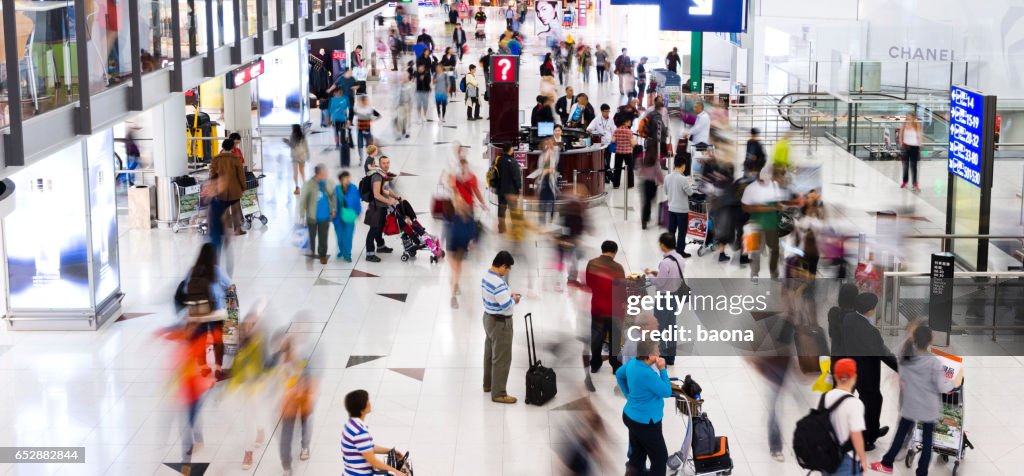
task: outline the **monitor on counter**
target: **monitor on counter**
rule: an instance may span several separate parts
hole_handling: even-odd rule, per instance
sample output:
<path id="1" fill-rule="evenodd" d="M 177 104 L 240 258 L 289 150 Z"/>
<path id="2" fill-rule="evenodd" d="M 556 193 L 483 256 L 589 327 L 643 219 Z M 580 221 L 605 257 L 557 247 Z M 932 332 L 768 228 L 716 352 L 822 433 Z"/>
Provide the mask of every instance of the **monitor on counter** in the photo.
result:
<path id="1" fill-rule="evenodd" d="M 537 128 L 537 137 L 549 137 L 554 135 L 554 122 L 539 122 Z"/>

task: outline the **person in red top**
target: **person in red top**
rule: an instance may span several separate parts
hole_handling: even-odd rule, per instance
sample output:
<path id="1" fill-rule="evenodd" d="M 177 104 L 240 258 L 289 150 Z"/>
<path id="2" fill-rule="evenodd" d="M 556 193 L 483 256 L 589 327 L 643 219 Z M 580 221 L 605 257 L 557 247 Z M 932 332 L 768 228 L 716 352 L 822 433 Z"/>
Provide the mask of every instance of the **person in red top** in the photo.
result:
<path id="1" fill-rule="evenodd" d="M 190 464 L 195 445 L 203 443 L 202 431 L 198 421 L 198 414 L 205 395 L 216 383 L 212 375 L 204 376 L 201 361 L 205 361 L 208 335 L 204 333 L 196 334 L 197 325 L 192 322 L 182 327 L 158 332 L 165 338 L 175 342 L 176 348 L 172 355 L 173 382 L 178 388 L 178 395 L 185 411 L 181 441 L 182 445 L 182 457 L 185 464 Z"/>
<path id="2" fill-rule="evenodd" d="M 471 209 L 478 203 L 482 209 L 487 210 L 486 203 L 481 193 L 476 175 L 470 170 L 468 162 L 464 157 L 460 157 L 459 162 L 459 167 L 456 173 L 452 175 L 451 184 L 452 190 L 460 194 L 462 198 Z"/>
<path id="3" fill-rule="evenodd" d="M 606 334 L 610 334 L 614 338 L 617 334 L 613 332 L 614 316 L 621 315 L 621 302 L 617 303 L 613 293 L 613 287 L 615 280 L 625 280 L 624 268 L 618 263 L 614 259 L 618 251 L 618 245 L 612 241 L 604 241 L 601 246 L 601 255 L 589 261 L 585 271 L 586 284 L 591 294 L 591 331 L 589 364 L 591 373 L 597 373 L 602 365 L 602 348 Z M 612 351 L 608 359 L 614 373 L 621 365 L 618 359 L 617 352 Z M 589 390 L 595 391 L 588 375 L 586 382 Z M 587 364 L 585 356 L 583 364 Z"/>
<path id="4" fill-rule="evenodd" d="M 245 160 L 243 154 L 241 150 L 241 146 L 242 142 L 240 134 L 236 132 L 229 134 L 229 139 L 233 139 L 235 146 L 232 150 L 232 154 L 238 157 L 243 166 L 245 165 Z"/>
<path id="5" fill-rule="evenodd" d="M 447 257 L 452 270 L 451 285 L 451 305 L 452 309 L 458 309 L 459 305 L 457 297 L 460 291 L 460 281 L 463 261 L 472 241 L 476 240 L 476 225 L 473 216 L 474 207 L 478 206 L 487 211 L 487 205 L 481 193 L 477 178 L 470 169 L 468 161 L 462 154 L 462 149 L 458 146 L 455 151 L 459 156 L 459 163 L 458 170 L 451 175 L 449 185 L 453 193 L 453 206 L 454 212 L 449 219 L 448 228 Z"/>
<path id="6" fill-rule="evenodd" d="M 615 151 L 614 170 L 612 174 L 612 184 L 615 189 L 619 188 L 623 166 L 627 169 L 627 187 L 632 188 L 634 182 L 633 167 L 633 149 L 636 144 L 636 140 L 631 129 L 632 125 L 632 121 L 626 120 L 619 124 L 613 133 L 613 142 L 615 145 Z"/>

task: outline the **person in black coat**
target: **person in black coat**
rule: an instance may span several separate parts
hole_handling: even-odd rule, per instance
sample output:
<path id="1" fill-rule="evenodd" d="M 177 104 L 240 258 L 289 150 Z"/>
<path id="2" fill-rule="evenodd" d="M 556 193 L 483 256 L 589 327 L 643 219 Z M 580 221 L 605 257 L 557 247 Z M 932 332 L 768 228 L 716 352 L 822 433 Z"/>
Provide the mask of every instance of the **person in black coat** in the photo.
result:
<path id="1" fill-rule="evenodd" d="M 759 140 L 759 130 L 753 127 L 750 132 L 750 138 L 746 144 L 746 152 L 744 162 L 744 173 L 749 174 L 763 169 L 766 165 L 766 154 L 763 146 Z"/>
<path id="2" fill-rule="evenodd" d="M 497 175 L 498 173 L 496 193 L 498 200 L 497 212 L 498 216 L 498 233 L 504 233 L 506 229 L 506 224 L 505 220 L 509 204 L 515 202 L 515 197 L 520 194 L 522 181 L 521 173 L 521 168 L 514 158 L 514 143 L 503 146 L 502 154 L 497 159 Z"/>
<path id="3" fill-rule="evenodd" d="M 833 366 L 838 360 L 847 356 L 844 346 L 842 327 L 844 318 L 847 314 L 854 313 L 855 302 L 860 290 L 852 283 L 846 283 L 841 286 L 838 293 L 837 305 L 830 308 L 827 315 L 829 337 L 831 344 L 831 361 Z"/>
<path id="4" fill-rule="evenodd" d="M 537 97 L 537 103 L 533 109 L 531 115 L 531 126 L 535 127 L 542 122 L 549 122 L 554 123 L 554 116 L 551 107 L 550 100 L 547 96 L 539 95 Z"/>
<path id="5" fill-rule="evenodd" d="M 874 449 L 876 440 L 888 433 L 889 427 L 880 427 L 879 421 L 883 400 L 880 390 L 881 364 L 884 363 L 894 371 L 898 368 L 897 359 L 886 346 L 880 332 L 873 324 L 878 298 L 874 293 L 861 293 L 856 298 L 854 304 L 855 311 L 845 315 L 842 324 L 843 351 L 856 361 L 858 374 L 856 388 L 865 408 L 865 421 L 866 429 L 864 433 L 865 448 L 868 452 Z"/>
<path id="6" fill-rule="evenodd" d="M 465 32 L 462 28 L 458 23 L 452 22 L 455 23 L 455 28 L 452 35 L 452 40 L 457 50 L 458 57 L 459 61 L 462 61 L 464 54 L 464 46 L 467 42 L 467 38 Z"/>
<path id="7" fill-rule="evenodd" d="M 569 111 L 577 99 L 571 86 L 567 86 L 565 89 L 566 94 L 558 99 L 555 104 L 555 111 L 558 115 L 561 121 L 560 124 L 565 125 L 567 124 Z"/>

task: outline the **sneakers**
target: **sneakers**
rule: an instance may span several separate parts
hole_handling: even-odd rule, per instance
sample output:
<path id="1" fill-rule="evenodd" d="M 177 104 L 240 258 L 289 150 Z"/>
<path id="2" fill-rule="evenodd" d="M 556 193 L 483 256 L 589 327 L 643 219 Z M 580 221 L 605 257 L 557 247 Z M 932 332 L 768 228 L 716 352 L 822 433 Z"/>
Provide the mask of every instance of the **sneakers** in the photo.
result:
<path id="1" fill-rule="evenodd" d="M 920 192 L 921 190 L 919 186 L 920 185 L 914 184 L 913 187 L 913 191 L 916 192 Z"/>
<path id="2" fill-rule="evenodd" d="M 880 462 L 874 462 L 869 465 L 870 469 L 879 472 L 887 474 L 893 474 L 894 471 L 892 467 L 886 466 Z"/>
<path id="3" fill-rule="evenodd" d="M 454 296 L 452 297 L 451 298 L 450 305 L 452 309 L 459 309 L 459 304 L 458 299 Z"/>
<path id="4" fill-rule="evenodd" d="M 253 463 L 253 451 L 245 451 L 242 464 L 242 469 L 247 470 L 251 468 Z"/>
<path id="5" fill-rule="evenodd" d="M 906 182 L 902 182 L 900 187 L 901 189 L 905 189 L 907 184 Z"/>
<path id="6" fill-rule="evenodd" d="M 385 246 L 383 246 L 377 248 L 377 252 L 380 253 L 392 253 L 393 249 L 389 247 Z"/>
<path id="7" fill-rule="evenodd" d="M 375 255 L 367 255 L 365 259 L 369 262 L 373 262 L 376 263 L 381 262 L 381 258 Z"/>
<path id="8" fill-rule="evenodd" d="M 310 452 L 308 448 L 302 448 L 299 455 L 299 459 L 303 461 L 309 460 L 310 456 Z"/>
<path id="9" fill-rule="evenodd" d="M 517 401 L 516 397 L 506 395 L 504 396 L 496 397 L 492 397 L 491 401 L 495 403 L 508 404 L 515 404 Z"/>
<path id="10" fill-rule="evenodd" d="M 296 186 L 294 191 L 294 195 L 300 195 L 300 188 L 297 186 Z"/>
<path id="11" fill-rule="evenodd" d="M 780 462 L 784 462 L 785 460 L 783 453 L 780 451 L 771 451 L 771 456 L 774 461 Z"/>
<path id="12" fill-rule="evenodd" d="M 731 257 L 723 252 L 719 254 L 718 262 L 726 262 L 730 261 Z"/>
<path id="13" fill-rule="evenodd" d="M 739 263 L 741 264 L 739 265 L 744 265 L 749 264 L 751 260 L 750 259 L 749 255 L 743 254 L 741 254 Z"/>

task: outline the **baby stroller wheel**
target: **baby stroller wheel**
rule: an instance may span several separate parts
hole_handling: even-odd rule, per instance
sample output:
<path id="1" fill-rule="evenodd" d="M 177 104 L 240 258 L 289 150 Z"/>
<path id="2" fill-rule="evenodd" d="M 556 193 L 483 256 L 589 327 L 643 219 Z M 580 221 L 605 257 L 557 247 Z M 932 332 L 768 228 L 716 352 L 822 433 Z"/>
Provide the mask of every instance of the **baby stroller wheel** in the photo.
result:
<path id="1" fill-rule="evenodd" d="M 941 456 L 943 463 L 948 463 L 949 459 L 949 456 L 944 454 L 944 455 Z"/>
<path id="2" fill-rule="evenodd" d="M 262 225 L 266 226 L 268 222 L 268 218 L 265 216 L 261 215 L 259 218 L 260 221 Z"/>
<path id="3" fill-rule="evenodd" d="M 403 253 L 401 256 L 401 261 L 406 262 L 408 261 L 410 257 L 408 253 Z"/>

